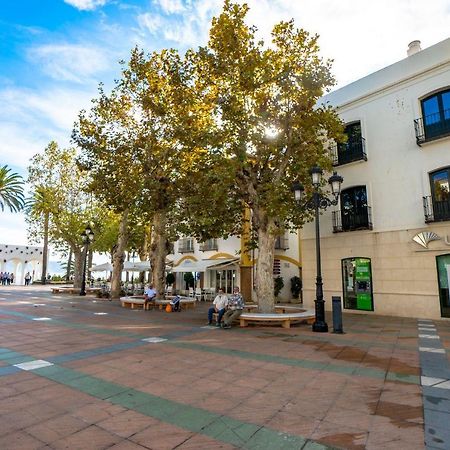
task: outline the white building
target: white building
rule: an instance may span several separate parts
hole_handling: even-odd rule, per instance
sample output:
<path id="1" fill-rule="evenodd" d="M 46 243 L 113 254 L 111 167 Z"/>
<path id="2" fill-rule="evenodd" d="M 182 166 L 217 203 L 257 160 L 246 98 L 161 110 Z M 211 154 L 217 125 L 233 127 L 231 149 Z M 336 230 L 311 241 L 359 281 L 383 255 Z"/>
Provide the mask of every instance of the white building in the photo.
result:
<path id="1" fill-rule="evenodd" d="M 342 296 L 344 311 L 389 315 L 433 318 L 450 317 L 449 283 L 450 273 L 450 38 L 429 48 L 421 50 L 419 41 L 411 42 L 407 58 L 329 94 L 324 99 L 338 108 L 338 113 L 346 125 L 348 142 L 334 149 L 336 171 L 344 178 L 338 207 L 327 210 L 320 218 L 321 230 L 322 270 L 326 308 L 331 309 L 331 296 Z M 312 306 L 315 296 L 315 280 L 316 272 L 314 228 L 313 224 L 307 224 L 302 233 L 303 292 L 305 305 Z"/>
<path id="2" fill-rule="evenodd" d="M 183 290 L 187 288 L 184 277 L 187 272 L 193 273 L 196 286 L 210 292 L 216 292 L 218 288 L 223 288 L 226 293 L 231 293 L 234 286 L 239 286 L 246 302 L 255 299 L 253 287 L 255 264 L 257 257 L 257 251 L 245 252 L 244 238 L 231 237 L 227 239 L 211 239 L 203 243 L 198 243 L 194 238 L 184 238 L 177 241 L 174 245 L 174 253 L 168 256 L 173 263 L 172 271 L 176 276 L 175 288 Z M 300 272 L 299 242 L 297 234 L 286 233 L 286 235 L 278 238 L 275 245 L 274 270 L 274 277 L 281 276 L 284 282 L 284 287 L 279 295 L 280 300 L 290 300 L 292 296 L 290 290 L 290 279 L 295 276 L 299 276 Z"/>
<path id="3" fill-rule="evenodd" d="M 25 284 L 24 277 L 29 272 L 32 277 L 32 280 L 37 280 L 41 279 L 42 271 L 42 261 L 43 247 L 0 244 L 0 272 L 8 272 L 14 274 L 14 284 L 19 285 Z"/>

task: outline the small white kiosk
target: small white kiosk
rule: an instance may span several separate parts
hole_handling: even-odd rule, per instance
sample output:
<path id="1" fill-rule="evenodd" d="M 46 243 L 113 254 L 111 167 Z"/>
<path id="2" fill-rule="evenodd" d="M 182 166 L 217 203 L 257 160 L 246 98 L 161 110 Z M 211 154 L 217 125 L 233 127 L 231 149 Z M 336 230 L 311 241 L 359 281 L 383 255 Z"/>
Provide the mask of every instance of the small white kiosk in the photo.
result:
<path id="1" fill-rule="evenodd" d="M 43 247 L 35 246 L 27 246 L 8 244 L 0 244 L 0 272 L 8 272 L 14 274 L 14 285 L 25 285 L 25 275 L 29 272 L 33 280 L 39 280 L 42 275 L 42 269 Z"/>

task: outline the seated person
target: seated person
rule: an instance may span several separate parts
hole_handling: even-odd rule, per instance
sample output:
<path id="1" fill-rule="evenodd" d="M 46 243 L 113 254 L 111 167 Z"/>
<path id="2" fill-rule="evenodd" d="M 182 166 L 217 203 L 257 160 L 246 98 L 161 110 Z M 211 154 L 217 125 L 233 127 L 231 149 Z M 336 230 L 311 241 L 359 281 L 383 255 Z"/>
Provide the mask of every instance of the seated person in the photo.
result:
<path id="1" fill-rule="evenodd" d="M 144 292 L 144 298 L 146 302 L 153 302 L 156 298 L 157 292 L 154 288 L 153 285 L 150 285 Z"/>
<path id="2" fill-rule="evenodd" d="M 217 295 L 213 301 L 213 305 L 209 308 L 208 313 L 208 321 L 207 325 L 212 325 L 213 312 L 219 313 L 218 314 L 216 326 L 220 326 L 221 324 L 222 317 L 226 310 L 226 307 L 228 302 L 228 298 L 223 289 L 220 288 Z"/>
<path id="3" fill-rule="evenodd" d="M 222 328 L 227 329 L 231 328 L 231 324 L 242 314 L 244 306 L 245 306 L 243 298 L 240 292 L 238 287 L 233 288 L 233 293 L 228 302 L 227 306 L 227 310 L 224 315 L 223 321 Z"/>

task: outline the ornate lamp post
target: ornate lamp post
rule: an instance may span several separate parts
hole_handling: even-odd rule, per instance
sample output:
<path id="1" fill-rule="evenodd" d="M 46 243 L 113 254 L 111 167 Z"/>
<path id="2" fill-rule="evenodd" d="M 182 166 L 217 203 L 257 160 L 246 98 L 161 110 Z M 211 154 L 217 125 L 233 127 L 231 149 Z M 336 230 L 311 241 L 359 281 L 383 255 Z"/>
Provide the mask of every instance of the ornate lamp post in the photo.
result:
<path id="1" fill-rule="evenodd" d="M 302 206 L 308 209 L 315 209 L 316 257 L 317 266 L 316 287 L 315 312 L 315 321 L 312 327 L 313 332 L 328 332 L 328 326 L 325 320 L 325 312 L 323 294 L 323 285 L 321 271 L 320 236 L 319 217 L 319 209 L 325 209 L 332 205 L 337 205 L 343 178 L 336 173 L 335 171 L 328 181 L 331 186 L 332 193 L 334 198 L 331 200 L 326 196 L 320 193 L 319 189 L 323 172 L 320 167 L 313 167 L 310 171 L 312 178 L 312 182 L 314 189 L 312 197 L 306 200 Z M 295 200 L 300 204 L 304 188 L 300 182 L 295 182 L 292 188 L 295 196 Z"/>
<path id="2" fill-rule="evenodd" d="M 87 226 L 84 231 L 81 235 L 84 246 L 83 255 L 83 265 L 82 280 L 80 292 L 79 296 L 86 296 L 86 272 L 87 260 L 88 248 L 90 244 L 94 238 L 94 234 L 90 226 Z"/>

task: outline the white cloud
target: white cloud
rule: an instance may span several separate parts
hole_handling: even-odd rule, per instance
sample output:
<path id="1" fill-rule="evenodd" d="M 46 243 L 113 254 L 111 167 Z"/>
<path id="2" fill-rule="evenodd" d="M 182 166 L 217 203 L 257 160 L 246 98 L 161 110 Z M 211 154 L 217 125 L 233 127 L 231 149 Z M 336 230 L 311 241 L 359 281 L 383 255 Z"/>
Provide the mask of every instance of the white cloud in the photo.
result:
<path id="1" fill-rule="evenodd" d="M 64 0 L 64 2 L 80 10 L 85 10 L 85 11 L 97 9 L 95 8 L 103 6 L 107 3 L 107 0 Z"/>
<path id="2" fill-rule="evenodd" d="M 185 10 L 185 8 L 181 0 L 156 0 L 156 2 L 160 7 L 163 11 L 164 13 L 168 14 L 179 13 Z"/>
<path id="3" fill-rule="evenodd" d="M 96 95 L 95 87 L 92 91 L 69 89 L 50 89 L 37 92 L 25 89 L 15 89 L 10 87 L 0 91 L 0 103 L 2 107 L 0 111 L 0 152 L 3 164 L 14 165 L 25 169 L 33 155 L 43 150 L 51 140 L 56 140 L 61 146 L 68 146 L 70 142 L 70 136 L 73 125 L 77 118 L 78 113 L 81 109 L 89 107 L 90 99 Z"/>
<path id="4" fill-rule="evenodd" d="M 110 67 L 110 61 L 106 50 L 93 47 L 87 47 L 82 45 L 64 44 L 51 44 L 32 48 L 28 52 L 28 58 L 39 64 L 44 72 L 54 79 L 79 83 L 84 83 L 85 81 L 106 70 Z"/>
<path id="5" fill-rule="evenodd" d="M 2 245 L 3 244 L 28 245 L 25 220 L 23 213 L 11 213 L 5 209 L 4 213 L 0 211 L 1 218 L 0 225 L 0 236 L 2 236 L 1 241 Z"/>
<path id="6" fill-rule="evenodd" d="M 208 0 L 188 1 L 184 4 L 177 0 L 155 0 L 162 10 L 161 14 L 156 14 L 152 12 L 145 13 L 138 15 L 137 20 L 142 34 L 148 33 L 162 38 L 167 41 L 185 47 L 202 45 L 206 43 L 210 26 L 211 19 L 213 15 L 218 13 L 223 3 L 222 0 Z"/>
<path id="7" fill-rule="evenodd" d="M 322 57 L 334 59 L 333 71 L 340 86 L 355 80 L 406 57 L 406 49 L 409 42 L 415 39 L 421 40 L 423 49 L 449 37 L 448 24 L 450 20 L 450 9 L 447 0 L 433 0 L 424 9 L 422 0 L 380 0 L 376 2 L 363 2 L 359 0 L 346 0 L 339 2 L 332 0 L 236 0 L 242 3 L 247 3 L 250 8 L 246 23 L 258 26 L 258 36 L 269 42 L 273 25 L 280 21 L 294 18 L 296 26 L 303 28 L 311 33 L 320 35 L 319 43 Z M 172 14 L 168 11 L 149 22 L 138 19 L 142 33 L 146 32 L 183 46 L 196 46 L 205 44 L 212 16 L 219 14 L 223 3 L 222 0 L 187 0 L 183 11 Z M 160 6 L 163 0 L 156 0 Z"/>

